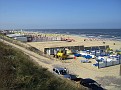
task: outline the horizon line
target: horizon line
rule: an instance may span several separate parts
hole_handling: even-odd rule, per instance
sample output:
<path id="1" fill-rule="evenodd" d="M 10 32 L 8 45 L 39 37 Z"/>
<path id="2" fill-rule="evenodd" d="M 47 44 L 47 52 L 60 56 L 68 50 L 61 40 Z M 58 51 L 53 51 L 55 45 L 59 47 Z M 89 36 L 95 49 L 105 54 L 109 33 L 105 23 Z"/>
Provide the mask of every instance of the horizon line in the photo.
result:
<path id="1" fill-rule="evenodd" d="M 0 29 L 0 30 L 22 30 L 23 29 L 23 30 L 27 30 L 27 28 L 24 28 L 25 29 L 21 28 L 21 29 L 19 28 L 19 29 Z M 101 29 L 117 29 L 117 28 L 94 28 L 94 31 L 95 29 L 98 29 L 98 30 L 100 29 L 101 30 Z M 59 29 L 59 28 L 47 28 L 47 29 L 44 28 L 43 29 L 47 30 L 48 29 L 48 30 L 51 30 L 51 29 Z M 66 29 L 66 28 L 62 28 L 67 30 L 69 30 L 69 28 Z M 81 28 L 75 28 L 75 29 L 81 29 Z M 40 28 L 37 28 L 35 29 L 36 30 Z M 70 30 L 74 30 L 70 28 Z M 85 29 L 85 28 L 82 28 L 82 29 Z M 118 29 L 121 29 L 121 28 L 118 28 Z M 87 29 L 89 29 L 88 27 Z M 90 30 L 93 28 L 90 29 Z M 31 28 L 30 28 L 31 29 Z M 42 28 L 41 28 L 42 29 Z M 61 29 L 60 29 L 61 30 Z"/>

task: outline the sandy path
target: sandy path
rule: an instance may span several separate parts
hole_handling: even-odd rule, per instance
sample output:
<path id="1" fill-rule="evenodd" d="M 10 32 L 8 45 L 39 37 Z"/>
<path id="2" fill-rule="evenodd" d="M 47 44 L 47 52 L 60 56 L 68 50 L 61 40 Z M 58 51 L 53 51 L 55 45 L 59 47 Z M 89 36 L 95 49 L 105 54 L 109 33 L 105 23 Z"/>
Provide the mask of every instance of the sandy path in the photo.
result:
<path id="1" fill-rule="evenodd" d="M 49 59 L 39 55 L 35 53 L 24 48 L 17 45 L 11 43 L 4 40 L 4 42 L 1 38 L 0 41 L 2 41 L 7 44 L 21 50 L 22 51 L 26 54 L 30 56 L 33 60 L 43 67 L 48 68 L 50 72 L 52 70 L 52 66 L 53 65 L 49 64 L 53 62 Z"/>

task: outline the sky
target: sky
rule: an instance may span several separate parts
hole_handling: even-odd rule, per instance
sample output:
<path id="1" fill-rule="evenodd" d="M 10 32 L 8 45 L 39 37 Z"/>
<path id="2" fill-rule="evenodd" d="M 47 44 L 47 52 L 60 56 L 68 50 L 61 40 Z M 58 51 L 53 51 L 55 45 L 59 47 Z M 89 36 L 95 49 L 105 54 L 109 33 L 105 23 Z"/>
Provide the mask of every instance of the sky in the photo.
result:
<path id="1" fill-rule="evenodd" d="M 0 29 L 121 29 L 121 0 L 0 0 Z"/>

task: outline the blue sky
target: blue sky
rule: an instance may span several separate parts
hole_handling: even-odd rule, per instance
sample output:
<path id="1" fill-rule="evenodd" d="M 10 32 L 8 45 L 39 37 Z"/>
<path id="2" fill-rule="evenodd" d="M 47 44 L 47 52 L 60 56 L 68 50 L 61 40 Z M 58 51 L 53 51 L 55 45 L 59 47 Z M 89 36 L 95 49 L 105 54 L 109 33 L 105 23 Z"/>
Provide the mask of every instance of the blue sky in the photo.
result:
<path id="1" fill-rule="evenodd" d="M 62 29 L 84 29 L 88 29 L 105 28 L 112 29 L 117 28 L 115 29 L 121 28 L 121 0 L 0 0 L 0 29 L 57 29 L 55 28 Z"/>

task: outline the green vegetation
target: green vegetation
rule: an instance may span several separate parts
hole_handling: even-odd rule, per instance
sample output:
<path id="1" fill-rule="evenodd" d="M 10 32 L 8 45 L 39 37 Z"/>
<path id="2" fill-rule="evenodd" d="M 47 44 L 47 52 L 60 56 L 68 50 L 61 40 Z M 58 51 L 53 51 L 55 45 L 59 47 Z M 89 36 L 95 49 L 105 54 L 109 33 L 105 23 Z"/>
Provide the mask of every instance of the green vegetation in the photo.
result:
<path id="1" fill-rule="evenodd" d="M 24 42 L 19 41 L 12 38 L 10 38 L 4 35 L 0 34 L 0 38 L 4 40 L 17 45 L 27 49 L 28 50 L 32 51 L 38 54 L 48 58 L 50 59 L 54 59 L 52 58 L 48 55 L 46 55 L 41 51 L 36 48 L 24 43 Z"/>
<path id="2" fill-rule="evenodd" d="M 12 38 L 10 38 L 4 35 L 0 34 L 0 38 L 7 41 L 15 44 L 21 46 L 25 48 L 26 48 L 30 47 L 28 46 L 24 43 L 23 43 L 20 41 L 16 40 Z"/>
<path id="3" fill-rule="evenodd" d="M 68 81 L 64 79 L 59 78 L 55 76 L 51 73 L 45 68 L 40 67 L 35 65 L 30 58 L 19 50 L 17 50 L 14 48 L 4 44 L 0 42 L 0 90 L 2 89 L 3 90 L 81 90 L 79 89 L 84 90 L 84 88 L 82 87 L 77 88 L 77 86 L 72 82 Z"/>

